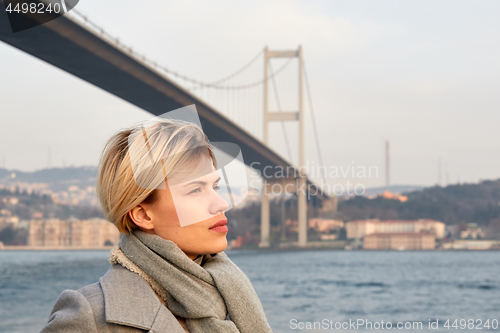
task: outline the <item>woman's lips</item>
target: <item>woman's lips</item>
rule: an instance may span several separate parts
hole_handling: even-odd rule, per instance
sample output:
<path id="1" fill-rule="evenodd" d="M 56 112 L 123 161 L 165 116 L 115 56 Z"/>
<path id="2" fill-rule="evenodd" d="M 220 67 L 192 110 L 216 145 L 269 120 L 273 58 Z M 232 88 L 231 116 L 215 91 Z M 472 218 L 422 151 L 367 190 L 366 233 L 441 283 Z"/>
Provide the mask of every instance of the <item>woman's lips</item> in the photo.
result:
<path id="1" fill-rule="evenodd" d="M 223 220 L 222 220 L 216 223 L 210 228 L 208 229 L 217 232 L 227 232 L 228 230 L 227 223 L 227 219 Z"/>

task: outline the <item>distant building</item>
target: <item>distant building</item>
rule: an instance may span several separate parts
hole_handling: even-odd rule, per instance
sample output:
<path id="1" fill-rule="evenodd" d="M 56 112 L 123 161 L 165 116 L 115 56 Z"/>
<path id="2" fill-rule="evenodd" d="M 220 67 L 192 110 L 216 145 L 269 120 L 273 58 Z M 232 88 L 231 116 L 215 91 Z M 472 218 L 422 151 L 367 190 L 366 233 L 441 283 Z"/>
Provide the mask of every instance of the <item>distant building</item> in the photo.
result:
<path id="1" fill-rule="evenodd" d="M 312 218 L 308 220 L 308 227 L 316 230 L 322 233 L 328 233 L 338 229 L 344 227 L 344 222 L 340 220 L 326 219 L 316 218 Z M 298 221 L 296 220 L 286 219 L 285 224 L 290 232 L 298 232 Z"/>
<path id="2" fill-rule="evenodd" d="M 377 219 L 371 220 L 359 220 L 351 221 L 346 223 L 346 237 L 349 239 L 363 238 L 365 235 L 372 234 L 376 232 L 375 225 L 381 221 Z"/>
<path id="3" fill-rule="evenodd" d="M 364 249 L 375 250 L 434 250 L 436 246 L 434 235 L 426 233 L 417 233 L 412 232 L 408 233 L 376 233 L 364 236 L 363 247 Z"/>
<path id="4" fill-rule="evenodd" d="M 377 196 L 386 199 L 397 200 L 401 202 L 406 202 L 408 199 L 408 197 L 403 195 L 401 195 L 398 193 L 392 193 L 386 190 L 381 194 Z"/>
<path id="5" fill-rule="evenodd" d="M 488 250 L 492 249 L 499 250 L 500 248 L 500 241 L 494 240 L 468 240 L 456 240 L 450 243 L 444 244 L 443 249 L 463 250 Z"/>
<path id="6" fill-rule="evenodd" d="M 485 234 L 481 228 L 479 227 L 477 223 L 468 223 L 466 229 L 461 231 L 460 234 L 460 238 L 463 239 L 480 239 L 485 238 Z"/>
<path id="7" fill-rule="evenodd" d="M 296 220 L 287 219 L 285 222 L 285 224 L 287 227 L 289 232 L 298 232 L 298 221 Z"/>
<path id="8" fill-rule="evenodd" d="M 337 235 L 335 234 L 321 234 L 319 235 L 321 240 L 324 241 L 328 241 L 337 239 Z"/>
<path id="9" fill-rule="evenodd" d="M 366 220 L 359 220 L 351 221 L 346 223 L 346 235 L 348 239 L 362 238 L 368 235 L 376 233 L 417 233 L 426 232 L 435 235 L 436 238 L 441 239 L 445 236 L 445 223 L 437 221 L 425 219 L 413 220 L 395 220 L 381 221 L 378 219 L 370 219 Z"/>
<path id="10" fill-rule="evenodd" d="M 8 199 L 8 203 L 11 205 L 13 205 L 13 206 L 18 204 L 19 203 L 19 199 L 16 197 L 12 197 Z"/>
<path id="11" fill-rule="evenodd" d="M 329 232 L 343 227 L 344 226 L 344 222 L 340 220 L 326 219 L 316 218 L 313 218 L 309 219 L 308 224 L 309 228 L 312 228 L 320 232 L 328 233 Z"/>
<path id="12" fill-rule="evenodd" d="M 12 215 L 10 211 L 3 209 L 1 210 L 0 211 L 0 229 L 5 226 L 10 225 L 15 228 L 17 228 L 19 223 L 19 217 L 16 215 Z"/>
<path id="13" fill-rule="evenodd" d="M 120 236 L 118 229 L 113 224 L 106 220 L 97 218 L 89 220 L 79 220 L 75 219 L 65 220 L 56 219 L 34 220 L 29 221 L 28 226 L 28 246 L 62 247 L 95 248 L 117 244 Z"/>
<path id="14" fill-rule="evenodd" d="M 34 219 L 39 220 L 43 218 L 43 213 L 41 212 L 34 212 L 32 215 L 32 219 Z"/>

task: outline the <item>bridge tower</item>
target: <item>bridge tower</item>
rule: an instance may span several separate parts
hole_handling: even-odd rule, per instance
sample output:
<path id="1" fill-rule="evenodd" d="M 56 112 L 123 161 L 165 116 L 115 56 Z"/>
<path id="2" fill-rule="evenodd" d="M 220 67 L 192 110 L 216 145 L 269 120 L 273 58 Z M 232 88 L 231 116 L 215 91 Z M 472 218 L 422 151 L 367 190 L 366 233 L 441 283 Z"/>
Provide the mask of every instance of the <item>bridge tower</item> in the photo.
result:
<path id="1" fill-rule="evenodd" d="M 303 59 L 302 48 L 300 45 L 297 50 L 287 51 L 271 51 L 266 47 L 264 50 L 264 57 L 263 110 L 263 140 L 264 144 L 269 145 L 269 123 L 273 121 L 299 121 L 298 132 L 299 167 L 298 192 L 298 245 L 302 247 L 307 246 L 307 203 L 305 190 L 299 190 L 306 188 L 305 159 L 305 124 L 303 102 Z M 269 60 L 273 58 L 298 58 L 298 110 L 285 112 L 269 112 L 269 69 Z M 261 215 L 261 238 L 260 247 L 269 247 L 270 243 L 270 206 L 268 192 L 266 186 L 263 186 L 262 192 Z"/>

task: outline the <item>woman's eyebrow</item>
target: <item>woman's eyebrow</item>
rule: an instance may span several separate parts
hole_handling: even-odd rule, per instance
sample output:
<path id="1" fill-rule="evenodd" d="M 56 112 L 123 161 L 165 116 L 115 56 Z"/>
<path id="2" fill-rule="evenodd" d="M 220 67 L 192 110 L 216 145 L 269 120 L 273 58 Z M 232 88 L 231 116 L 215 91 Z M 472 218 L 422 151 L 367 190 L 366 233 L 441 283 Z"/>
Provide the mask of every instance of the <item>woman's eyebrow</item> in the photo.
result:
<path id="1" fill-rule="evenodd" d="M 190 185 L 195 184 L 203 185 L 203 186 L 207 184 L 207 182 L 203 181 L 195 181 L 191 182 L 183 186 L 184 187 L 186 187 Z M 220 175 L 219 177 L 215 182 L 214 180 L 214 184 L 220 181 L 221 179 Z"/>

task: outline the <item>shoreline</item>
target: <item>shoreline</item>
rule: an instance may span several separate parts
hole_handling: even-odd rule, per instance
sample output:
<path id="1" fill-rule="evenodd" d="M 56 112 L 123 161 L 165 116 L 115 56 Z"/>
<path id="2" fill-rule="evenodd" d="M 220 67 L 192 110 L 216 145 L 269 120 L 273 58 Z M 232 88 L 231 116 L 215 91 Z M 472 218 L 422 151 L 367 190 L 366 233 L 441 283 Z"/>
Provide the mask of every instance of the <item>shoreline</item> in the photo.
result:
<path id="1" fill-rule="evenodd" d="M 0 247 L 0 252 L 3 251 L 81 251 L 90 250 L 88 251 L 97 250 L 107 250 L 107 251 L 111 250 L 114 246 L 99 247 L 60 247 L 38 246 L 11 246 L 13 245 Z"/>
<path id="2" fill-rule="evenodd" d="M 382 252 L 386 251 L 393 252 L 429 252 L 433 251 L 438 252 L 453 252 L 476 251 L 499 251 L 500 247 L 488 248 L 469 248 L 441 248 L 421 250 L 407 249 L 400 250 L 394 249 L 371 249 L 369 250 L 360 248 L 358 249 L 346 249 L 344 244 L 340 243 L 327 243 L 320 244 L 312 242 L 305 247 L 301 247 L 297 244 L 292 243 L 263 247 L 257 245 L 238 247 L 236 248 L 228 246 L 225 251 L 230 251 L 247 250 L 269 252 L 294 251 L 310 251 L 314 250 L 337 251 L 370 252 Z M 3 251 L 109 251 L 115 246 L 87 247 L 78 247 L 68 246 L 64 247 L 46 246 L 30 246 L 22 245 L 18 246 L 12 245 L 4 245 L 0 247 L 0 252 Z"/>

